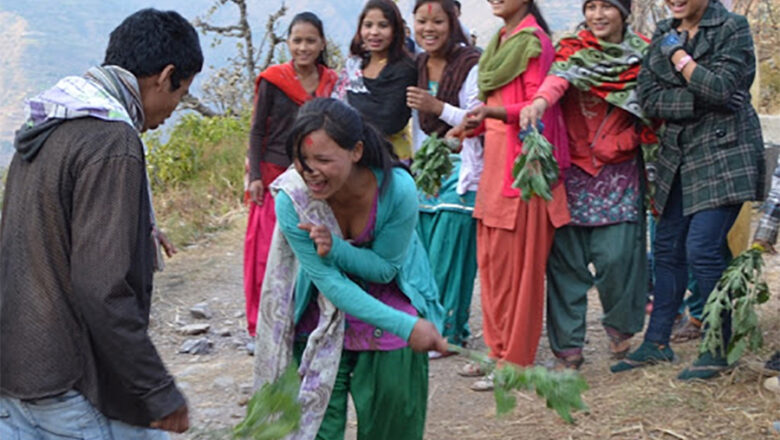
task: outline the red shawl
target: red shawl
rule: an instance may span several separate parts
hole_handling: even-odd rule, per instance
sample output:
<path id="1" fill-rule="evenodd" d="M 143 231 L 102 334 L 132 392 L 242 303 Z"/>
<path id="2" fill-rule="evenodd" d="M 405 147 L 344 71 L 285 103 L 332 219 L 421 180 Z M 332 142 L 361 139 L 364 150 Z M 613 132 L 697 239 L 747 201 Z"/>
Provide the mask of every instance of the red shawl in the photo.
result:
<path id="1" fill-rule="evenodd" d="M 299 106 L 303 104 L 314 97 L 329 97 L 338 78 L 337 74 L 332 70 L 323 65 L 317 65 L 320 80 L 319 84 L 313 96 L 306 92 L 298 79 L 291 60 L 291 62 L 271 66 L 258 75 L 255 81 L 255 96 L 261 80 L 264 79 L 278 88 Z"/>

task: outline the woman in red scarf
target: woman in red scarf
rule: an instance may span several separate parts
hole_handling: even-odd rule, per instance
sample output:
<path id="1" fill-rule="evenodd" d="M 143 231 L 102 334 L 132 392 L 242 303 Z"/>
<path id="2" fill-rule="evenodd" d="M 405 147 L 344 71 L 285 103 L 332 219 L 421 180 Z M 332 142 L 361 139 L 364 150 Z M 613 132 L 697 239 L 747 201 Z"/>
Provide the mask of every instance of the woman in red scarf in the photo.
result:
<path id="1" fill-rule="evenodd" d="M 300 106 L 313 97 L 329 97 L 337 78 L 337 74 L 326 66 L 326 41 L 321 20 L 312 12 L 303 12 L 294 17 L 288 30 L 288 46 L 292 60 L 287 63 L 271 66 L 261 73 L 255 81 L 255 98 L 248 156 L 248 170 L 249 178 L 248 193 L 250 209 L 245 243 L 244 264 L 244 283 L 246 302 L 246 314 L 249 334 L 254 336 L 261 290 L 273 230 L 276 222 L 273 199 L 266 189 L 273 180 L 289 167 L 291 163 L 286 151 L 286 140 Z"/>
<path id="2" fill-rule="evenodd" d="M 649 42 L 632 30 L 626 22 L 631 10 L 631 0 L 583 0 L 583 10 L 585 21 L 575 34 L 564 37 L 558 44 L 555 61 L 533 100 L 520 114 L 520 127 L 525 128 L 542 116 L 549 106 L 560 102 L 566 124 L 572 165 L 563 178 L 572 222 L 556 230 L 547 265 L 547 333 L 558 367 L 578 369 L 583 362 L 588 289 L 596 285 L 604 312 L 601 321 L 610 342 L 609 350 L 615 358 L 624 358 L 630 347 L 629 338 L 643 328 L 647 280 L 646 244 L 643 202 L 644 175 L 639 145 L 654 143 L 655 137 L 644 120 L 637 92 L 637 76 Z M 592 262 L 596 274 L 591 274 L 588 267 Z"/>

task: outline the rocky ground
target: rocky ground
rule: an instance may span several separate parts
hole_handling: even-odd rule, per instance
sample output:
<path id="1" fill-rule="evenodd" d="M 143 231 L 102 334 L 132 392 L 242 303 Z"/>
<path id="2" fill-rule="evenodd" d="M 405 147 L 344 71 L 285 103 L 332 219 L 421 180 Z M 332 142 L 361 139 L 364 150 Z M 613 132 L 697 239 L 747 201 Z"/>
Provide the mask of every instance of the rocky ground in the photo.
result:
<path id="1" fill-rule="evenodd" d="M 766 346 L 760 353 L 748 355 L 730 374 L 708 382 L 682 383 L 675 379 L 677 373 L 695 357 L 696 343 L 690 342 L 672 346 L 682 360 L 677 364 L 655 367 L 614 375 L 607 369 L 612 362 L 607 352 L 607 340 L 598 322 L 600 310 L 595 292 L 591 293 L 587 344 L 582 372 L 590 386 L 584 397 L 590 409 L 587 413 L 578 413 L 575 425 L 567 425 L 532 394 L 518 394 L 518 408 L 507 417 L 496 418 L 492 394 L 471 392 L 468 387 L 472 381 L 455 374 L 465 360 L 454 357 L 431 361 L 426 439 L 616 439 L 741 439 L 780 438 L 780 434 L 772 429 L 772 422 L 780 419 L 780 399 L 763 390 L 761 383 L 766 374 L 760 367 L 763 360 L 780 347 L 780 258 L 768 258 L 768 279 L 775 296 L 762 310 L 762 324 L 765 331 Z M 207 244 L 187 248 L 176 255 L 156 280 L 151 330 L 158 349 L 190 403 L 192 430 L 176 439 L 229 439 L 229 429 L 242 419 L 251 390 L 253 357 L 247 353 L 242 280 L 243 225 L 239 220 L 237 226 L 212 238 Z M 477 289 L 472 310 L 473 347 L 481 348 L 481 314 Z M 545 364 L 552 362 L 544 334 L 539 348 L 538 363 Z M 205 351 L 201 354 L 179 353 L 187 342 Z M 355 420 L 351 415 L 347 439 L 355 439 Z"/>

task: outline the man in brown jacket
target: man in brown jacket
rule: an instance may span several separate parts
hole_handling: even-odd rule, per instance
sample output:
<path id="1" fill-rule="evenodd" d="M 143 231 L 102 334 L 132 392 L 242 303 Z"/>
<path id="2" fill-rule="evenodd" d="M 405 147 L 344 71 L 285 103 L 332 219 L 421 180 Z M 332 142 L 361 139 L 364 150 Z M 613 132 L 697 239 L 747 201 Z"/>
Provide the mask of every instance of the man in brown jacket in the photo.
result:
<path id="1" fill-rule="evenodd" d="M 156 239 L 154 218 L 140 132 L 158 127 L 173 112 L 204 61 L 196 31 L 179 13 L 144 9 L 126 18 L 111 34 L 103 66 L 91 68 L 83 77 L 68 77 L 28 102 L 29 118 L 15 138 L 16 153 L 8 170 L 0 236 L 0 439 L 88 438 L 92 439 L 167 438 L 165 431 L 183 432 L 189 427 L 187 404 L 163 364 L 147 332 L 151 298 Z"/>

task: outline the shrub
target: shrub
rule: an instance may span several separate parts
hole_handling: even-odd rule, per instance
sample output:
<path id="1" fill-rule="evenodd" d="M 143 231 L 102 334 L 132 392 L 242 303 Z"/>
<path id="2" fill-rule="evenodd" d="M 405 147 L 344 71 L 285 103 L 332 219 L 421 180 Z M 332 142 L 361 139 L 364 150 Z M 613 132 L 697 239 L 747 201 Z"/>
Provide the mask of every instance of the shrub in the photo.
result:
<path id="1" fill-rule="evenodd" d="M 169 237 L 179 246 L 190 244 L 202 239 L 210 233 L 228 226 L 233 214 L 242 210 L 244 161 L 248 139 L 250 116 L 248 112 L 237 117 L 221 116 L 207 118 L 194 114 L 184 115 L 167 134 L 167 141 L 160 132 L 144 136 L 147 147 L 147 165 L 151 182 L 158 222 Z"/>

